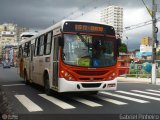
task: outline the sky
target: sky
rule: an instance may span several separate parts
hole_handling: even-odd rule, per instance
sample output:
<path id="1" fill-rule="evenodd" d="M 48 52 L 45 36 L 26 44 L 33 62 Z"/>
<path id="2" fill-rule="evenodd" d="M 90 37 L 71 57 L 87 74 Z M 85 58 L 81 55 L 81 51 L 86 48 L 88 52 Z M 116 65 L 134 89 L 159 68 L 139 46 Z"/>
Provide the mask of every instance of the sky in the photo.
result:
<path id="1" fill-rule="evenodd" d="M 100 21 L 100 12 L 106 7 L 110 5 L 117 5 L 123 8 L 123 26 L 125 27 L 133 25 L 151 20 L 151 18 L 145 7 L 142 2 L 142 0 L 0 0 L 0 24 L 7 23 L 14 23 L 24 27 L 30 28 L 38 30 L 44 29 L 50 26 L 63 19 L 76 19 L 94 21 Z M 139 48 L 141 38 L 145 36 L 149 36 L 152 37 L 152 27 L 151 25 L 147 25 L 147 26 L 132 30 L 124 32 L 122 41 L 128 44 L 128 46 L 129 50 L 133 50 Z M 158 12 L 155 14 L 160 17 L 160 0 L 155 0 L 158 5 Z M 151 0 L 144 0 L 147 6 L 151 9 Z M 158 32 L 158 38 L 160 41 L 160 32 Z M 160 28 L 160 23 L 158 23 L 156 27 Z M 128 39 L 125 38 L 127 37 Z"/>

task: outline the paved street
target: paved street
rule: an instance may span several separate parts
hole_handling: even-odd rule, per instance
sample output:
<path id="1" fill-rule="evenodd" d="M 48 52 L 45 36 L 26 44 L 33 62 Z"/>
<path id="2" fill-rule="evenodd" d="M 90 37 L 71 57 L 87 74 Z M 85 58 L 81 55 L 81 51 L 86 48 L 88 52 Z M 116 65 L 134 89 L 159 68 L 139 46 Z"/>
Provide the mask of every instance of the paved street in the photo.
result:
<path id="1" fill-rule="evenodd" d="M 117 91 L 113 91 L 101 92 L 96 95 L 88 95 L 66 94 L 53 94 L 52 96 L 48 96 L 43 92 L 43 88 L 36 85 L 25 85 L 22 79 L 18 77 L 16 68 L 4 69 L 0 66 L 0 87 L 7 97 L 9 103 L 14 114 L 93 114 L 91 115 L 100 114 L 118 114 L 122 113 L 124 114 L 131 113 L 135 114 L 142 113 L 159 113 L 160 109 L 159 105 L 160 103 L 160 86 L 153 85 L 144 83 L 127 83 L 119 82 Z"/>

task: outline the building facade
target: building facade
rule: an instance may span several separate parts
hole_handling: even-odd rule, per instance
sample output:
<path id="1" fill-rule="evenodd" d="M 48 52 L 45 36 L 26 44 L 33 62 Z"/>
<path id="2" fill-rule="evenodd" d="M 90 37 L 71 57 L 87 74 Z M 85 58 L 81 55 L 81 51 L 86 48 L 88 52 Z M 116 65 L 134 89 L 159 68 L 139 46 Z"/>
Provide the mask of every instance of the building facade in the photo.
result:
<path id="1" fill-rule="evenodd" d="M 141 40 L 140 50 L 141 54 L 143 52 L 152 52 L 152 39 L 149 37 L 143 37 Z"/>
<path id="2" fill-rule="evenodd" d="M 123 8 L 118 6 L 109 6 L 107 7 L 103 10 L 101 12 L 101 20 L 99 21 L 104 22 L 105 22 L 105 23 L 114 27 L 116 34 L 116 36 L 122 38 L 123 30 Z"/>
<path id="3" fill-rule="evenodd" d="M 17 27 L 17 24 L 7 23 L 3 24 L 1 24 L 0 27 L 0 61 L 1 61 L 3 56 L 2 55 L 2 49 L 7 45 L 16 45 L 19 39 L 20 34 L 23 32 L 29 31 L 29 29 L 22 27 Z"/>
<path id="4" fill-rule="evenodd" d="M 2 50 L 2 61 L 8 60 L 10 62 L 11 66 L 16 66 L 17 64 L 17 58 L 18 46 L 16 45 L 6 45 Z"/>
<path id="5" fill-rule="evenodd" d="M 152 46 L 152 38 L 150 37 L 143 37 L 141 40 L 141 45 Z"/>
<path id="6" fill-rule="evenodd" d="M 120 54 L 117 61 L 117 69 L 116 70 L 117 76 L 126 75 L 124 74 L 129 74 L 130 62 L 130 54 L 122 53 L 120 53 Z"/>

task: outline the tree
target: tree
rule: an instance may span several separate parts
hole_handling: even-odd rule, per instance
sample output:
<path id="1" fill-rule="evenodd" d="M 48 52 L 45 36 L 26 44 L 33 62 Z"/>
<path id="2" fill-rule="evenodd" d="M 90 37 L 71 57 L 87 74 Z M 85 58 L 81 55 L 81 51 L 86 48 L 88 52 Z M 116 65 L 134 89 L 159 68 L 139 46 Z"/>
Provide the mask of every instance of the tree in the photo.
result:
<path id="1" fill-rule="evenodd" d="M 160 56 L 160 50 L 155 54 L 158 56 Z"/>
<path id="2" fill-rule="evenodd" d="M 122 43 L 119 49 L 119 52 L 126 53 L 127 53 L 128 49 L 127 50 L 127 45 L 124 43 Z"/>

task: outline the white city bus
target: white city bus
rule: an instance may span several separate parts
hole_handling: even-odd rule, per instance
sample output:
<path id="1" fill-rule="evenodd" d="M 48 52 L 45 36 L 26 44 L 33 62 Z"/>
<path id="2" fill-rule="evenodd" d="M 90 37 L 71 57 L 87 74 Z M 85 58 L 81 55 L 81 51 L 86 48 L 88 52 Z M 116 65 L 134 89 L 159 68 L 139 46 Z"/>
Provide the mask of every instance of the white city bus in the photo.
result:
<path id="1" fill-rule="evenodd" d="M 32 37 L 27 39 L 19 44 L 19 68 L 20 76 L 24 79 L 26 83 L 35 83 L 44 86 L 45 92 L 49 95 L 52 90 L 59 92 L 73 92 L 84 91 L 95 92 L 105 90 L 114 90 L 117 88 L 116 71 L 116 65 L 118 53 L 118 48 L 120 44 L 120 39 L 116 39 L 115 34 L 114 28 L 105 24 L 101 23 L 90 22 L 82 21 L 64 20 L 54 25 Z"/>
<path id="2" fill-rule="evenodd" d="M 24 32 L 20 34 L 21 41 L 22 40 L 24 40 L 29 38 L 35 35 L 36 34 L 38 33 L 32 32 Z"/>

